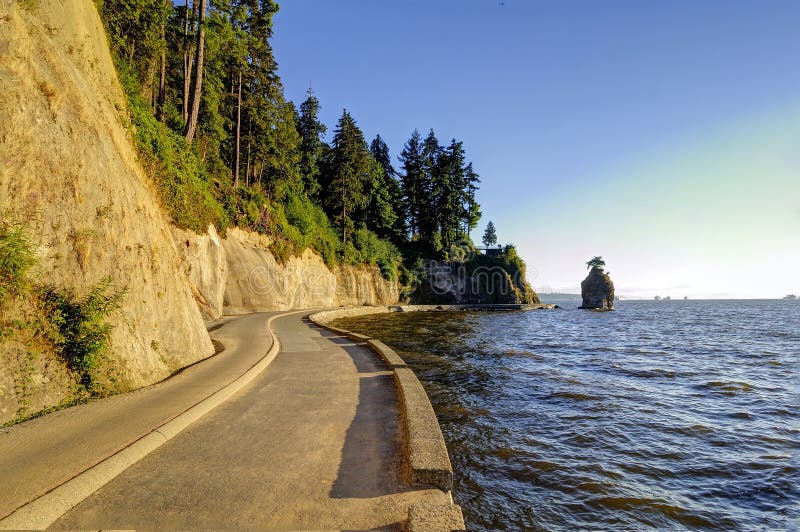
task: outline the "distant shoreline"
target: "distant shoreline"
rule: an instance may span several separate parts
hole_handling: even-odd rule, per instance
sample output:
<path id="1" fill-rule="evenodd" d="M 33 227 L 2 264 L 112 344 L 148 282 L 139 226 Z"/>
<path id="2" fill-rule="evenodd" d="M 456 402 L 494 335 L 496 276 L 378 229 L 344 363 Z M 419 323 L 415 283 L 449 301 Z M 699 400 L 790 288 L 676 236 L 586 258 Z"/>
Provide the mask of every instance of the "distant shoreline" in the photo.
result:
<path id="1" fill-rule="evenodd" d="M 800 301 L 800 299 L 788 299 L 785 297 L 738 297 L 720 298 L 706 297 L 693 297 L 689 296 L 688 299 L 683 299 L 683 296 L 666 299 L 656 300 L 652 297 L 636 296 L 629 296 L 621 295 L 618 300 L 627 302 L 640 301 L 678 302 L 693 301 L 774 301 L 778 300 L 791 301 Z M 564 301 L 581 301 L 581 294 L 564 294 L 544 293 L 536 292 L 543 303 L 556 303 Z"/>

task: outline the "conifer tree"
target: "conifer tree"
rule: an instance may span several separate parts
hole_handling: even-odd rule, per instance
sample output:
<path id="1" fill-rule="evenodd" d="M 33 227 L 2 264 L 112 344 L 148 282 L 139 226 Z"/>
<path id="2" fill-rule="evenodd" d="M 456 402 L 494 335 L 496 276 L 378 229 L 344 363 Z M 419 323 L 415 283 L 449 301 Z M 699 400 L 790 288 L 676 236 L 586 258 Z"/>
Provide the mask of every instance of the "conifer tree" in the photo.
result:
<path id="1" fill-rule="evenodd" d="M 492 221 L 489 221 L 485 230 L 482 240 L 483 244 L 488 248 L 496 244 L 497 240 L 496 230 L 494 225 Z"/>
<path id="2" fill-rule="evenodd" d="M 171 6 L 163 0 L 138 0 L 134 2 L 127 0 L 104 0 L 98 7 L 110 37 L 110 44 L 113 51 L 138 73 L 141 84 L 141 93 L 144 99 L 155 111 L 160 95 L 160 86 L 156 88 L 156 74 L 160 68 L 161 56 L 168 46 L 165 27 L 172 10 Z"/>
<path id="3" fill-rule="evenodd" d="M 363 213 L 359 212 L 354 219 L 373 231 L 380 237 L 388 239 L 394 237 L 395 226 L 398 218 L 393 205 L 390 184 L 391 178 L 387 178 L 386 174 L 383 168 L 374 158 L 370 157 L 371 170 L 365 184 L 366 207 Z"/>
<path id="4" fill-rule="evenodd" d="M 346 246 L 349 237 L 355 228 L 355 218 L 368 204 L 367 189 L 376 169 L 376 164 L 369 151 L 363 135 L 350 114 L 344 110 L 335 130 L 330 156 L 328 186 L 322 195 L 325 205 L 340 231 L 343 242 Z"/>
<path id="5" fill-rule="evenodd" d="M 463 233 L 467 234 L 476 227 L 481 216 L 480 205 L 476 202 L 475 195 L 478 189 L 478 183 L 480 183 L 479 175 L 473 170 L 471 161 L 466 167 L 464 171 L 463 198 L 463 204 L 462 218 L 464 225 Z"/>
<path id="6" fill-rule="evenodd" d="M 190 99 L 185 136 L 187 143 L 191 144 L 195 136 L 199 114 L 202 91 L 202 86 L 204 63 L 205 25 L 204 27 L 207 0 L 194 0 L 199 3 L 198 28 L 196 35 L 196 57 L 194 69 L 195 74 L 191 84 Z"/>
<path id="7" fill-rule="evenodd" d="M 386 191 L 387 199 L 395 216 L 395 220 L 384 235 L 379 231 L 378 234 L 397 243 L 403 243 L 407 238 L 407 232 L 406 209 L 401 185 L 398 181 L 396 171 L 392 165 L 388 146 L 378 134 L 369 146 L 373 157 L 380 166 L 382 171 L 381 187 Z"/>
<path id="8" fill-rule="evenodd" d="M 318 181 L 323 153 L 323 142 L 322 138 L 326 130 L 326 126 L 319 121 L 318 116 L 320 108 L 319 100 L 315 97 L 310 87 L 307 92 L 307 97 L 300 107 L 300 113 L 297 120 L 297 126 L 301 139 L 301 161 L 300 166 L 304 181 L 306 193 L 314 199 L 317 195 L 321 186 Z"/>
<path id="9" fill-rule="evenodd" d="M 406 210 L 412 240 L 418 237 L 420 228 L 421 211 L 424 205 L 424 184 L 425 180 L 423 166 L 423 157 L 421 137 L 419 131 L 415 129 L 404 147 L 399 159 L 403 166 L 402 183 L 402 188 L 406 205 Z"/>
<path id="10" fill-rule="evenodd" d="M 432 128 L 423 143 L 422 152 L 422 178 L 419 211 L 419 231 L 421 240 L 431 245 L 433 251 L 440 251 L 443 247 L 439 230 L 438 211 L 440 204 L 440 198 L 444 193 L 446 186 L 446 158 Z"/>
<path id="11" fill-rule="evenodd" d="M 462 142 L 452 139 L 451 143 L 440 155 L 440 167 L 437 178 L 438 182 L 436 201 L 438 214 L 437 218 L 441 240 L 444 249 L 449 249 L 461 235 L 465 176 L 465 155 Z"/>

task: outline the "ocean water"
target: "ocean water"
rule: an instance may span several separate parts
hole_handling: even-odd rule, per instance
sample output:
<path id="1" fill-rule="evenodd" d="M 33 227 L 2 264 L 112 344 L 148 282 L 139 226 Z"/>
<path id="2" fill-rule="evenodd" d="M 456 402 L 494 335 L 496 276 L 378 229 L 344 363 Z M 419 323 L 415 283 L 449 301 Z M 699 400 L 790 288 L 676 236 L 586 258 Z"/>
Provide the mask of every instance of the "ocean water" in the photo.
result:
<path id="1" fill-rule="evenodd" d="M 455 470 L 454 498 L 463 508 L 469 529 L 548 530 L 640 530 L 645 529 L 798 530 L 800 521 L 800 301 L 620 301 L 615 312 L 597 313 L 570 308 L 510 313 L 397 313 L 339 320 L 338 325 L 379 338 L 396 349 L 413 368 L 429 394 L 442 427 Z"/>

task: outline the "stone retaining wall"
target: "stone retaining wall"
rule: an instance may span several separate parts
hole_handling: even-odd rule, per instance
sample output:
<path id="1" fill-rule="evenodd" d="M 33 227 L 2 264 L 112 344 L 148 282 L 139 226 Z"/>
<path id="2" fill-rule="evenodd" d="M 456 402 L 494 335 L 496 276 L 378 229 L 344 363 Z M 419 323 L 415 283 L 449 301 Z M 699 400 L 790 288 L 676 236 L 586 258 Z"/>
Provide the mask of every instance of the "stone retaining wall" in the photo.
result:
<path id="1" fill-rule="evenodd" d="M 333 333 L 368 347 L 380 356 L 392 371 L 403 418 L 405 448 L 404 452 L 408 470 L 407 474 L 412 485 L 433 486 L 449 494 L 453 487 L 453 471 L 442 432 L 431 403 L 421 383 L 402 358 L 392 349 L 382 342 L 364 335 L 328 325 L 333 321 L 341 318 L 397 312 L 442 311 L 503 311 L 552 309 L 556 305 L 546 304 L 504 304 L 500 305 L 475 304 L 471 305 L 403 305 L 348 307 L 317 312 L 309 316 L 310 322 Z M 431 506 L 413 506 L 409 511 L 406 530 L 465 530 L 461 508 L 456 504 Z"/>

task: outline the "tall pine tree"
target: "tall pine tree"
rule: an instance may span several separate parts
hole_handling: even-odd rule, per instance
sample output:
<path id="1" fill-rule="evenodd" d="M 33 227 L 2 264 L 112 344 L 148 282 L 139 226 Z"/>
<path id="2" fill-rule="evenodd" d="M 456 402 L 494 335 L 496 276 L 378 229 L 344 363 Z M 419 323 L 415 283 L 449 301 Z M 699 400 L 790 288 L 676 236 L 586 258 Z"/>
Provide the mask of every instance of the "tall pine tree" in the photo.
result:
<path id="1" fill-rule="evenodd" d="M 439 231 L 438 217 L 439 199 L 447 185 L 445 162 L 443 151 L 432 128 L 423 143 L 422 152 L 422 177 L 419 213 L 419 231 L 421 240 L 429 244 L 434 252 L 442 249 L 441 235 Z"/>
<path id="2" fill-rule="evenodd" d="M 297 126 L 301 139 L 301 155 L 300 170 L 303 177 L 307 194 L 312 198 L 316 198 L 320 188 L 319 180 L 320 168 L 324 152 L 323 137 L 326 131 L 326 126 L 319 121 L 318 116 L 320 109 L 319 100 L 315 97 L 310 87 L 307 92 L 307 98 L 301 105 L 297 122 Z"/>
<path id="3" fill-rule="evenodd" d="M 482 242 L 487 248 L 493 246 L 497 243 L 497 238 L 496 229 L 492 221 L 489 221 L 482 238 Z"/>
<path id="4" fill-rule="evenodd" d="M 408 232 L 406 218 L 406 211 L 402 188 L 398 181 L 396 171 L 392 165 L 388 146 L 378 134 L 369 146 L 373 157 L 382 168 L 380 186 L 385 192 L 387 199 L 395 216 L 395 221 L 383 233 L 378 231 L 379 236 L 389 239 L 398 244 L 406 241 Z"/>
<path id="5" fill-rule="evenodd" d="M 423 166 L 423 152 L 421 137 L 419 131 L 415 129 L 403 149 L 399 158 L 403 168 L 403 173 L 401 177 L 402 189 L 406 206 L 405 210 L 410 228 L 412 240 L 417 239 L 419 235 L 421 211 L 424 207 L 425 190 L 424 192 L 425 177 Z"/>
<path id="6" fill-rule="evenodd" d="M 322 191 L 322 199 L 329 214 L 339 229 L 344 244 L 346 245 L 356 226 L 359 215 L 368 203 L 368 188 L 376 169 L 376 164 L 369 151 L 363 135 L 350 114 L 345 109 L 335 129 L 330 156 L 330 161 L 326 169 L 329 173 L 326 189 Z"/>

